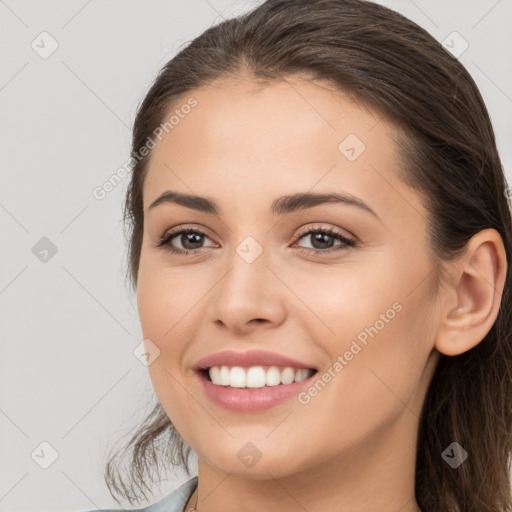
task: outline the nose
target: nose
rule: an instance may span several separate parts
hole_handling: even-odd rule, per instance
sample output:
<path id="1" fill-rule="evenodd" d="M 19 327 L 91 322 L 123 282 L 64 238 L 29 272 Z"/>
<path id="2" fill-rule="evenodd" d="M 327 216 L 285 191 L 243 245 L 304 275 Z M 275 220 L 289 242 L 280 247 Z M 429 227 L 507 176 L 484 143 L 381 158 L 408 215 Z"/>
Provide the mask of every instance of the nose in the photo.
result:
<path id="1" fill-rule="evenodd" d="M 228 263 L 229 268 L 213 291 L 211 298 L 211 313 L 213 321 L 219 327 L 236 335 L 250 334 L 256 329 L 277 327 L 283 323 L 286 317 L 286 291 L 282 284 L 276 276 L 275 269 L 270 269 L 266 250 L 250 263 L 234 252 Z"/>

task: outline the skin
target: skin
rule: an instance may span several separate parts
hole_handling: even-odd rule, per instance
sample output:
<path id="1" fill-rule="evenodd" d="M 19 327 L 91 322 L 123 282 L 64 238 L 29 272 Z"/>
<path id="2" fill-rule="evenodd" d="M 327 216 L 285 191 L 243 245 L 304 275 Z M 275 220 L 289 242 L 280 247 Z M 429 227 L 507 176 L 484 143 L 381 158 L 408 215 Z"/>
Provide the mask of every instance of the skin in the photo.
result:
<path id="1" fill-rule="evenodd" d="M 482 231 L 470 240 L 466 254 L 448 266 L 437 289 L 426 227 L 428 214 L 418 193 L 407 187 L 394 172 L 401 164 L 392 141 L 398 130 L 393 125 L 324 83 L 293 77 L 260 85 L 247 77 L 213 82 L 207 88 L 189 92 L 199 104 L 154 147 L 143 191 L 145 219 L 138 280 L 138 308 L 144 337 L 161 351 L 148 370 L 157 396 L 175 427 L 198 456 L 200 512 L 309 511 L 363 512 L 369 510 L 411 512 L 420 510 L 414 498 L 415 453 L 420 412 L 440 353 L 454 355 L 467 351 L 482 340 L 496 319 L 507 266 L 502 240 L 494 229 Z M 201 357 L 223 350 L 267 349 L 308 362 L 324 374 L 360 334 L 398 301 L 402 308 L 307 405 L 293 398 L 278 406 L 256 413 L 231 412 L 214 404 L 204 395 L 192 369 Z M 353 194 L 365 202 L 379 217 L 351 205 L 331 203 L 281 216 L 269 214 L 270 203 L 277 197 L 298 192 L 342 192 Z M 196 255 L 176 255 L 155 246 L 163 235 L 178 226 L 194 227 L 208 233 Z M 210 198 L 220 206 L 219 216 L 203 213 L 175 204 L 162 204 L 149 211 L 148 206 L 166 189 Z M 298 239 L 299 227 L 331 228 L 358 243 L 327 255 L 310 234 Z M 263 253 L 250 265 L 236 253 L 236 247 L 249 235 L 261 245 Z M 337 147 L 352 132 L 367 146 L 357 159 L 350 162 Z M 249 441 L 262 453 L 260 461 L 248 468 L 236 454 Z M 176 249 L 188 241 L 178 235 L 172 242 Z M 301 252 L 301 248 L 319 249 L 318 254 Z M 186 507 L 196 504 L 195 492 Z M 334 238 L 334 250 L 342 243 Z"/>

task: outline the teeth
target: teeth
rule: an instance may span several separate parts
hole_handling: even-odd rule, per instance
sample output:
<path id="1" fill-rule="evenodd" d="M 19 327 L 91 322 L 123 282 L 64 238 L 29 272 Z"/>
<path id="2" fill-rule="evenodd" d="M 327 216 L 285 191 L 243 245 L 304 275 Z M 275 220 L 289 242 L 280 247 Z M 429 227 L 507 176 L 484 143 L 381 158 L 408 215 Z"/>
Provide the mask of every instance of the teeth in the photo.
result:
<path id="1" fill-rule="evenodd" d="M 242 388 L 260 388 L 266 386 L 275 386 L 281 384 L 285 385 L 304 380 L 313 375 L 314 370 L 304 369 L 296 369 L 289 367 L 279 368 L 275 366 L 268 367 L 258 366 L 247 368 L 236 366 L 232 367 L 226 366 L 214 366 L 208 369 L 210 380 L 216 385 L 227 386 Z"/>

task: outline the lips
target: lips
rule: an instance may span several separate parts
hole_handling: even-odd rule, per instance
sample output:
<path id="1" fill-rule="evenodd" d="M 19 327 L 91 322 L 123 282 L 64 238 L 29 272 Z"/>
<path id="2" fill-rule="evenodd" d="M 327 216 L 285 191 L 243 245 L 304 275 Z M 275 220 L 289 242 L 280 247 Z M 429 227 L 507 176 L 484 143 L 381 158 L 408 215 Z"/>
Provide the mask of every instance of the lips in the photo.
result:
<path id="1" fill-rule="evenodd" d="M 292 359 L 284 355 L 272 352 L 259 350 L 253 350 L 242 352 L 238 352 L 230 350 L 225 350 L 202 358 L 196 365 L 195 369 L 199 371 L 205 370 L 213 366 L 238 366 L 247 368 L 254 366 L 268 366 L 289 367 L 297 369 L 311 369 L 316 371 L 318 369 L 308 363 Z"/>

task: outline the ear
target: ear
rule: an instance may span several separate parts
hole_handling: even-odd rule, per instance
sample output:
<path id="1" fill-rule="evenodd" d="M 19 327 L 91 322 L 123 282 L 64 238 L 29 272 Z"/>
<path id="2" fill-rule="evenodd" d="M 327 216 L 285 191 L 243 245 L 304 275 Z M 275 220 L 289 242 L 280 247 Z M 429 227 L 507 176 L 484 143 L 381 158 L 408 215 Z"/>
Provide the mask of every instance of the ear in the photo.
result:
<path id="1" fill-rule="evenodd" d="M 449 356 L 458 355 L 471 349 L 483 340 L 493 325 L 497 317 L 499 310 L 506 277 L 507 265 L 506 254 L 501 236 L 495 229 L 485 229 L 476 234 L 468 241 L 465 252 L 448 272 L 450 283 L 443 294 L 444 300 L 442 304 L 440 321 L 435 343 L 435 348 L 441 353 Z"/>

